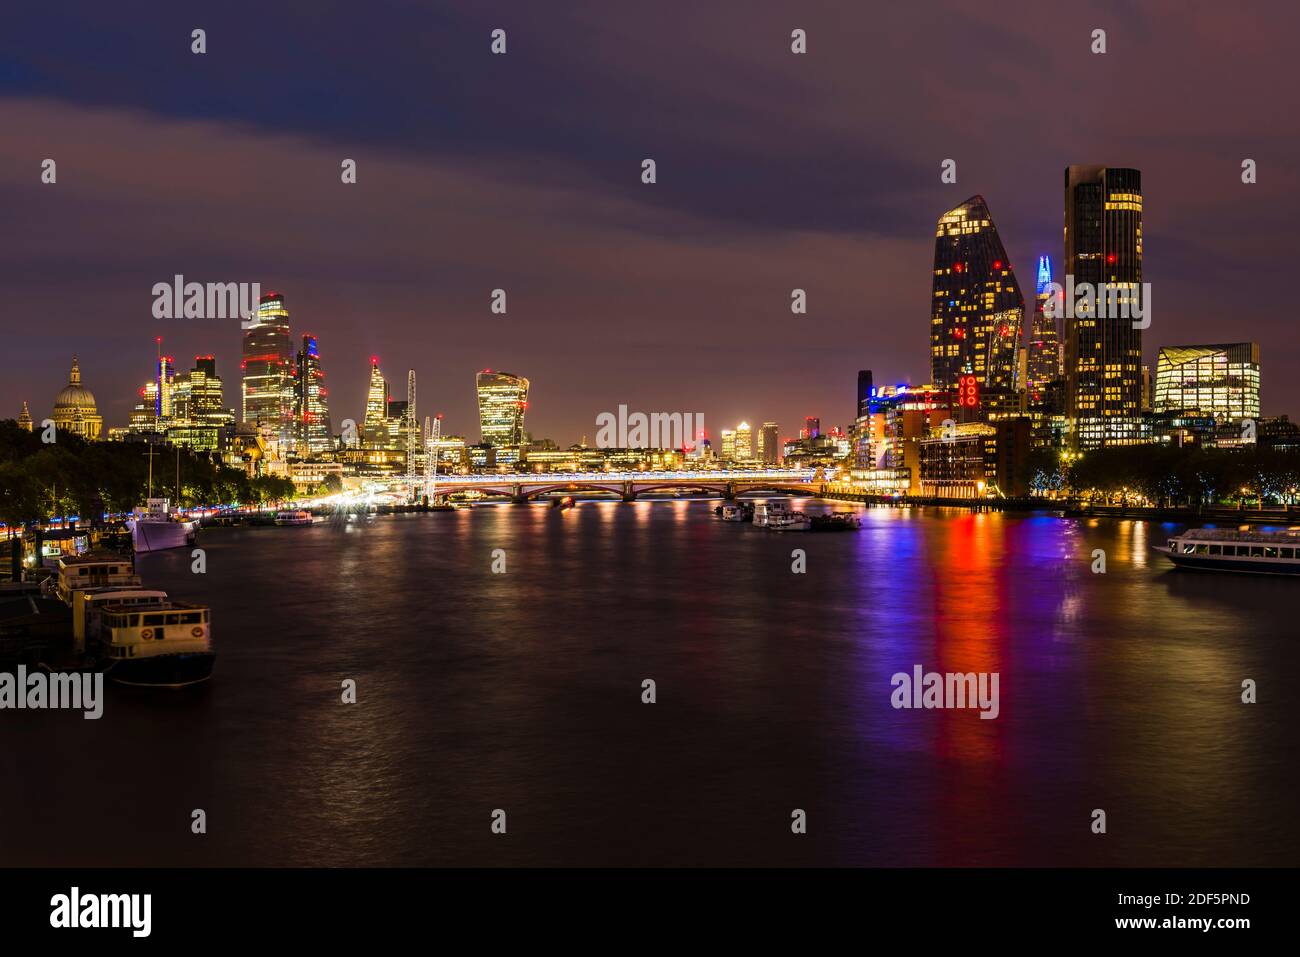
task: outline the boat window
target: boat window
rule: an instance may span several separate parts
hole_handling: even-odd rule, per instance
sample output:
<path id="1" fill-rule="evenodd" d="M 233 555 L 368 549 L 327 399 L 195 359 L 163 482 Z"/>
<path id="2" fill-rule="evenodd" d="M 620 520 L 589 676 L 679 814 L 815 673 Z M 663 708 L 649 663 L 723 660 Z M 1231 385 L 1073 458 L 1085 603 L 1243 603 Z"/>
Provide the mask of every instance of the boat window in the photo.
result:
<path id="1" fill-rule="evenodd" d="M 1194 550 L 1194 543 L 1184 542 L 1182 548 L 1183 554 L 1193 554 Z"/>
<path id="2" fill-rule="evenodd" d="M 180 624 L 183 616 L 178 613 L 170 613 L 166 615 L 166 624 L 171 625 Z"/>
<path id="3" fill-rule="evenodd" d="M 1289 547 L 1283 547 L 1280 551 L 1282 559 L 1292 559 L 1294 556 L 1294 549 Z"/>
<path id="4" fill-rule="evenodd" d="M 1264 547 L 1264 557 L 1267 558 L 1274 559 L 1278 558 L 1278 547 Z"/>
<path id="5" fill-rule="evenodd" d="M 1168 546 L 1171 551 L 1176 551 L 1178 544 L 1176 540 L 1170 539 L 1168 542 Z"/>
<path id="6" fill-rule="evenodd" d="M 1263 557 L 1264 550 L 1262 546 L 1250 546 L 1250 557 Z"/>
<path id="7" fill-rule="evenodd" d="M 1222 546 L 1215 544 L 1210 544 L 1208 553 L 1211 555 L 1218 555 L 1222 554 Z"/>
<path id="8" fill-rule="evenodd" d="M 1195 545 L 1195 555 L 1204 555 L 1208 554 L 1209 546 L 1203 543 Z"/>
<path id="9" fill-rule="evenodd" d="M 210 622 L 210 610 L 205 609 L 202 614 L 202 622 L 206 623 Z"/>
<path id="10" fill-rule="evenodd" d="M 152 614 L 143 616 L 143 621 L 145 625 L 163 625 L 166 616 L 161 614 Z"/>

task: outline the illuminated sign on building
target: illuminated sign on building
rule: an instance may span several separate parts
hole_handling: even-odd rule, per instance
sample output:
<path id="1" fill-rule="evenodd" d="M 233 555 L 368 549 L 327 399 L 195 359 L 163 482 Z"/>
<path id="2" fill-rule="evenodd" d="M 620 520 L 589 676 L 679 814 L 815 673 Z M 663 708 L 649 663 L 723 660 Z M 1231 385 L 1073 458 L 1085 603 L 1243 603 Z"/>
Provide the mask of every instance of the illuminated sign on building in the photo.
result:
<path id="1" fill-rule="evenodd" d="M 972 374 L 963 374 L 958 381 L 958 401 L 960 406 L 966 408 L 976 408 L 979 404 L 979 393 L 978 378 Z"/>

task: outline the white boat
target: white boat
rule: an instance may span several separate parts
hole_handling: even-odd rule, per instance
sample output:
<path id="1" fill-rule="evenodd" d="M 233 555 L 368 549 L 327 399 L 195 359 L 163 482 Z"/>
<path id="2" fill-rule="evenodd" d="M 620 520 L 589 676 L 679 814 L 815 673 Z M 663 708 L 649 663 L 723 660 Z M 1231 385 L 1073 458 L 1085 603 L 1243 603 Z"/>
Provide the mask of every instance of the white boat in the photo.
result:
<path id="1" fill-rule="evenodd" d="M 135 572 L 133 562 L 128 558 L 109 556 L 100 554 L 81 557 L 63 557 L 58 560 L 56 577 L 53 582 L 53 590 L 56 597 L 71 606 L 76 592 L 136 589 L 141 588 L 141 579 Z"/>
<path id="2" fill-rule="evenodd" d="M 186 546 L 194 542 L 197 522 L 182 520 L 172 515 L 167 498 L 149 498 L 146 507 L 135 509 L 131 518 L 126 523 L 132 535 L 133 546 L 138 553 Z"/>
<path id="3" fill-rule="evenodd" d="M 722 521 L 731 522 L 746 522 L 751 520 L 749 508 L 744 505 L 736 504 L 725 504 L 718 507 L 718 513 Z"/>
<path id="4" fill-rule="evenodd" d="M 783 502 L 755 502 L 753 524 L 774 531 L 807 531 L 811 526 L 811 520 L 803 513 L 790 510 Z"/>
<path id="5" fill-rule="evenodd" d="M 98 630 L 98 649 L 107 662 L 109 679 L 121 684 L 154 687 L 180 688 L 210 679 L 215 657 L 210 640 L 210 608 L 201 605 L 163 600 L 149 603 L 105 603 L 97 608 Z"/>
<path id="6" fill-rule="evenodd" d="M 293 526 L 312 525 L 314 520 L 311 512 L 304 510 L 293 510 L 291 511 L 282 511 L 277 513 L 274 519 L 274 524 L 278 526 Z"/>
<path id="7" fill-rule="evenodd" d="M 1300 575 L 1300 532 L 1288 531 L 1277 532 L 1228 530 L 1202 528 L 1190 530 L 1169 538 L 1165 546 L 1152 546 L 1154 550 L 1168 557 L 1177 568 L 1184 569 L 1289 575 Z"/>

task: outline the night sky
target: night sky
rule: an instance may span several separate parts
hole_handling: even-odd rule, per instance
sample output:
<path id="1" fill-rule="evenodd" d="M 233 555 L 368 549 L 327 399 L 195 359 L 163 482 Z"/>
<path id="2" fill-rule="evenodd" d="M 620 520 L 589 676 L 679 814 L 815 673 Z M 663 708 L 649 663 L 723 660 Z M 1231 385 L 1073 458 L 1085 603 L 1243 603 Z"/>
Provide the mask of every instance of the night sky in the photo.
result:
<path id="1" fill-rule="evenodd" d="M 1028 294 L 1038 254 L 1062 255 L 1062 168 L 1072 163 L 1139 167 L 1144 181 L 1145 276 L 1152 284 L 1153 320 L 1143 339 L 1148 361 L 1160 345 L 1251 340 L 1261 343 L 1264 414 L 1300 414 L 1300 354 L 1290 282 L 1300 260 L 1296 56 L 1300 9 L 1292 2 L 1024 3 L 597 2 L 223 3 L 9 3 L 0 35 L 0 281 L 3 321 L 0 416 L 16 416 L 24 398 L 38 421 L 48 414 L 75 352 L 108 426 L 123 425 L 151 366 L 157 334 L 184 371 L 196 353 L 215 353 L 229 406 L 238 408 L 238 320 L 153 319 L 151 286 L 178 273 L 195 282 L 254 282 L 286 294 L 293 332 L 319 336 L 333 419 L 362 418 L 369 355 L 377 354 L 398 398 L 416 368 L 421 413 L 444 412 L 445 431 L 478 439 L 473 373 L 490 366 L 532 379 L 528 429 L 565 445 L 595 433 L 596 414 L 617 409 L 702 412 L 710 430 L 774 418 L 789 437 L 806 414 L 847 426 L 859 367 L 874 369 L 877 383 L 925 382 L 934 224 L 942 211 L 982 193 Z M 790 314 L 791 288 L 808 290 L 809 315 Z M 490 314 L 490 290 L 507 289 L 508 315 Z M 507 30 L 508 54 L 491 56 L 489 33 Z M 790 53 L 791 29 L 807 30 L 809 53 Z M 657 160 L 658 184 L 640 183 L 642 158 Z M 340 183 L 342 159 L 358 161 L 358 184 Z M 39 182 L 43 158 L 57 160 L 57 185 Z M 957 159 L 957 185 L 940 183 L 941 161 Z M 194 27 L 207 30 L 207 55 L 189 52 Z M 1241 184 L 1241 161 L 1258 161 L 1258 184 Z M 1090 32 L 1106 29 L 1108 53 L 1090 53 Z"/>

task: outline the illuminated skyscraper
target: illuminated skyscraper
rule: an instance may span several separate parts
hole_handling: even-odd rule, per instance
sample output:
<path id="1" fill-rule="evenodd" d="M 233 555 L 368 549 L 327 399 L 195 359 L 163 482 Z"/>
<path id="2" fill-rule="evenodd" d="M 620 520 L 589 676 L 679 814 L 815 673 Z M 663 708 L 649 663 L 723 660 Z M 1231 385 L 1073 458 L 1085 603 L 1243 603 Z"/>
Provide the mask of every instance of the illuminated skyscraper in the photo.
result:
<path id="1" fill-rule="evenodd" d="M 733 463 L 736 459 L 736 443 L 735 445 L 736 434 L 734 430 L 729 430 L 723 429 L 721 433 L 720 457 L 723 463 Z"/>
<path id="2" fill-rule="evenodd" d="M 525 378 L 502 372 L 484 371 L 476 375 L 476 388 L 480 420 L 481 444 L 497 447 L 519 447 L 525 443 L 524 422 L 528 399 L 529 381 Z"/>
<path id="3" fill-rule="evenodd" d="M 1131 315 L 1117 315 L 1120 307 L 1135 302 L 1142 279 L 1142 197 L 1140 172 L 1136 169 L 1070 165 L 1065 171 L 1065 288 L 1089 283 L 1098 294 L 1098 303 L 1107 301 L 1098 288 L 1103 283 L 1118 289 L 1119 301 L 1108 305 L 1108 315 L 1089 314 L 1076 303 L 1065 302 L 1065 398 L 1071 445 L 1080 450 L 1142 441 L 1140 413 L 1142 339 Z"/>
<path id="4" fill-rule="evenodd" d="M 364 426 L 376 426 L 382 424 L 387 415 L 387 407 L 389 396 L 388 383 L 380 371 L 378 363 L 378 357 L 372 356 L 369 382 L 365 407 Z"/>
<path id="5" fill-rule="evenodd" d="M 801 433 L 801 438 L 817 438 L 820 434 L 820 421 L 819 417 L 808 416 L 805 420 L 805 427 Z"/>
<path id="6" fill-rule="evenodd" d="M 984 198 L 978 194 L 942 215 L 937 223 L 933 278 L 930 339 L 932 384 L 940 389 L 956 388 L 961 374 L 974 374 L 981 390 L 1015 391 L 1018 387 L 1017 350 L 1022 337 L 1025 302 Z"/>
<path id="7" fill-rule="evenodd" d="M 757 459 L 763 464 L 773 466 L 778 464 L 781 448 L 778 425 L 776 422 L 767 421 L 763 423 L 758 435 Z"/>
<path id="8" fill-rule="evenodd" d="M 736 460 L 743 463 L 754 459 L 752 430 L 748 422 L 741 422 L 736 428 L 734 436 L 734 447 Z"/>
<path id="9" fill-rule="evenodd" d="M 1158 353 L 1155 381 L 1154 412 L 1206 417 L 1221 421 L 1257 420 L 1260 413 L 1259 393 L 1260 383 L 1259 347 L 1257 343 L 1242 343 L 1178 346 L 1161 348 Z"/>
<path id="10" fill-rule="evenodd" d="M 172 417 L 161 423 L 140 414 L 138 405 L 127 431 L 165 431 L 168 442 L 200 450 L 219 450 L 223 448 L 233 425 L 233 415 L 224 408 L 223 382 L 216 372 L 214 356 L 195 356 L 194 368 L 188 372 L 176 375 L 172 388 Z M 153 389 L 142 390 L 147 399 L 151 392 L 156 396 L 157 383 L 150 383 Z"/>
<path id="11" fill-rule="evenodd" d="M 270 292 L 261 296 L 256 315 L 251 319 L 243 337 L 242 374 L 242 417 L 244 422 L 258 425 L 264 433 L 278 441 L 282 450 L 290 447 L 293 422 L 293 355 L 288 315 L 282 294 Z"/>
<path id="12" fill-rule="evenodd" d="M 1038 401 L 1048 384 L 1062 377 L 1061 351 L 1056 317 L 1048 314 L 1045 306 L 1050 296 L 1052 277 L 1050 261 L 1048 255 L 1039 256 L 1036 289 L 1035 306 L 1027 351 L 1027 388 L 1031 394 L 1030 401 Z"/>
<path id="13" fill-rule="evenodd" d="M 328 406 L 328 393 L 325 387 L 318 340 L 310 334 L 303 334 L 301 349 L 297 352 L 294 385 L 295 400 L 294 413 L 297 452 L 301 455 L 310 455 L 328 451 L 333 447 L 332 430 Z"/>
<path id="14" fill-rule="evenodd" d="M 158 421 L 164 423 L 169 422 L 175 415 L 173 408 L 173 390 L 175 382 L 175 362 L 174 357 L 161 355 L 161 336 L 156 340 L 159 348 L 155 372 L 156 391 L 155 398 L 155 415 Z"/>

